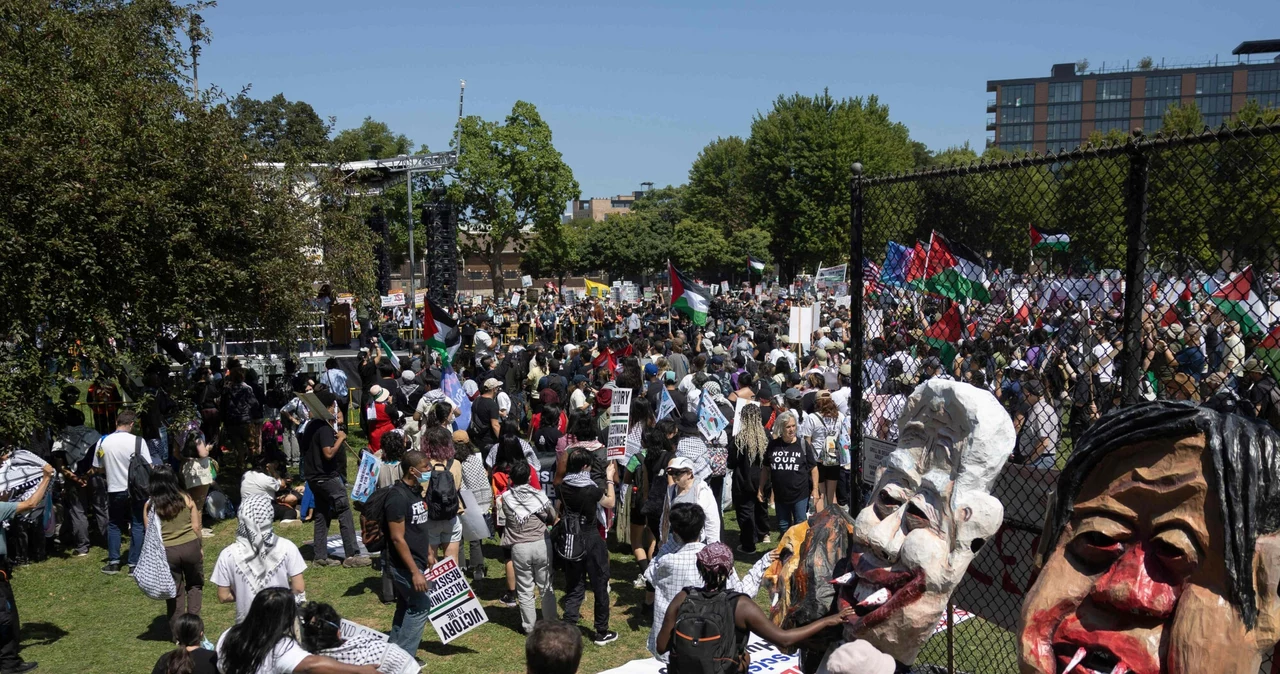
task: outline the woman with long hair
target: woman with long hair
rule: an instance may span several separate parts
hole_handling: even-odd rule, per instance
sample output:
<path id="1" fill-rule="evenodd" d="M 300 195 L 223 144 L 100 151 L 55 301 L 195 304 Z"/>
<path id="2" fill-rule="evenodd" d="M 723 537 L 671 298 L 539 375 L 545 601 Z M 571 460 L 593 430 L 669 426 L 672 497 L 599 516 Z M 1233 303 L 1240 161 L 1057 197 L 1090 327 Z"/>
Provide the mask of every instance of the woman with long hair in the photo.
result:
<path id="1" fill-rule="evenodd" d="M 150 499 L 144 504 L 144 525 L 149 528 L 151 524 L 150 512 L 154 512 L 160 520 L 160 531 L 169 567 L 177 589 L 175 597 L 166 600 L 167 614 L 172 634 L 177 635 L 175 616 L 188 613 L 199 616 L 202 606 L 202 591 L 204 582 L 200 514 L 192 499 L 182 490 L 176 475 L 167 464 L 153 467 L 149 484 Z"/>
<path id="2" fill-rule="evenodd" d="M 417 674 L 421 668 L 413 656 L 400 647 L 367 634 L 344 638 L 341 633 L 341 617 L 331 605 L 318 602 L 307 602 L 299 607 L 301 645 L 306 651 L 330 658 L 349 665 L 370 665 L 378 667 L 378 671 L 387 674 Z"/>
<path id="3" fill-rule="evenodd" d="M 218 663 L 221 674 L 377 674 L 378 668 L 372 665 L 359 666 L 346 664 L 325 656 L 309 654 L 299 643 L 299 626 L 297 605 L 291 592 L 282 588 L 267 588 L 257 594 L 245 619 L 222 634 L 217 644 Z"/>
<path id="4" fill-rule="evenodd" d="M 818 393 L 814 401 L 814 413 L 806 416 L 799 432 L 800 436 L 808 440 L 818 458 L 818 502 L 814 505 L 816 513 L 837 502 L 837 485 L 846 460 L 839 445 L 841 434 L 847 423 L 846 415 L 841 414 L 829 392 L 823 390 Z"/>
<path id="5" fill-rule="evenodd" d="M 202 432 L 199 423 L 192 421 L 179 437 L 179 452 L 183 460 L 181 471 L 182 480 L 187 492 L 199 512 L 203 510 L 207 495 L 216 477 L 215 467 L 209 453 L 216 445 L 216 439 L 211 440 Z M 213 535 L 212 529 L 202 529 L 202 537 L 208 537 Z"/>
<path id="6" fill-rule="evenodd" d="M 745 554 L 755 554 L 757 544 L 769 541 L 767 513 L 767 504 L 759 500 L 759 480 L 769 439 L 763 424 L 761 405 L 747 405 L 741 411 L 738 430 L 734 435 L 730 447 L 728 461 L 732 476 L 732 497 L 740 532 L 737 550 Z"/>
<path id="7" fill-rule="evenodd" d="M 218 674 L 217 665 L 217 653 L 203 648 L 204 636 L 204 626 L 200 616 L 191 614 L 180 614 L 173 622 L 173 638 L 177 648 L 162 655 L 153 667 L 152 674 Z"/>

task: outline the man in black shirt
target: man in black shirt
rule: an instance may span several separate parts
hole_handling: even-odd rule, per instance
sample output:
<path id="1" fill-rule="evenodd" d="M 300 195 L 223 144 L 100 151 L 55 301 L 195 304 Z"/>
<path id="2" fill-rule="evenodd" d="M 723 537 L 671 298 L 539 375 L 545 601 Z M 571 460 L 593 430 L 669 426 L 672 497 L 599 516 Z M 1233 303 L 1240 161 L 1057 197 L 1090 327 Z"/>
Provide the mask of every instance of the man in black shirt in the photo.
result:
<path id="1" fill-rule="evenodd" d="M 610 461 L 605 471 L 605 485 L 602 490 L 592 479 L 591 470 L 594 454 L 590 449 L 581 448 L 574 451 L 567 460 L 566 476 L 559 488 L 565 517 L 580 517 L 580 530 L 585 546 L 585 555 L 577 561 L 565 560 L 566 590 L 564 601 L 564 621 L 575 625 L 580 618 L 579 610 L 585 597 L 586 581 L 590 579 L 594 600 L 594 629 L 593 642 L 600 646 L 618 639 L 617 633 L 609 630 L 609 553 L 597 525 L 597 507 L 612 509 L 615 503 L 614 483 L 616 478 L 616 462 Z"/>
<path id="2" fill-rule="evenodd" d="M 308 422 L 303 434 L 305 441 L 303 463 L 304 476 L 315 500 L 313 558 L 316 566 L 328 566 L 340 564 L 349 567 L 367 566 L 372 562 L 368 557 L 359 555 L 352 515 L 345 482 L 346 466 L 345 446 L 346 432 L 334 430 L 342 424 L 342 414 L 336 405 L 336 397 L 332 392 L 322 391 L 314 395 L 334 414 L 333 425 L 317 417 Z M 338 520 L 346 558 L 341 561 L 329 557 L 327 541 L 330 522 L 335 516 Z"/>
<path id="3" fill-rule="evenodd" d="M 428 469 L 425 455 L 417 450 L 405 452 L 402 459 L 403 478 L 392 486 L 385 503 L 386 525 L 391 547 L 388 551 L 390 560 L 389 571 L 395 591 L 396 607 L 389 641 L 412 653 L 416 652 L 428 620 L 430 604 L 427 583 L 424 571 L 429 568 L 428 555 L 429 546 L 427 506 L 423 498 L 421 484 Z"/>
<path id="4" fill-rule="evenodd" d="M 476 447 L 484 450 L 496 444 L 500 433 L 501 417 L 496 399 L 497 393 L 501 386 L 499 381 L 493 377 L 483 381 L 483 389 L 481 395 L 477 397 L 472 406 L 472 416 L 469 435 Z"/>

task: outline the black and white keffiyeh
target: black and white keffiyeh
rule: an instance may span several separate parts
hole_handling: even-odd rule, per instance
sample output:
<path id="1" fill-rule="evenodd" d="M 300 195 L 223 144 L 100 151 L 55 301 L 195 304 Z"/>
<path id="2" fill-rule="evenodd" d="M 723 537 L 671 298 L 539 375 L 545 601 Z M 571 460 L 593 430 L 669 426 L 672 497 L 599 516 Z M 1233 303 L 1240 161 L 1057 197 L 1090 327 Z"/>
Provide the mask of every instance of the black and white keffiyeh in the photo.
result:
<path id="1" fill-rule="evenodd" d="M 271 576 L 284 561 L 286 552 L 283 546 L 277 545 L 278 539 L 273 529 L 274 505 L 269 497 L 261 495 L 246 497 L 240 506 L 233 558 L 237 567 L 245 577 L 253 596 L 266 586 Z"/>
<path id="2" fill-rule="evenodd" d="M 374 665 L 381 674 L 415 674 L 420 671 L 420 666 L 408 652 L 398 646 L 368 635 L 358 635 L 345 639 L 342 644 L 319 652 L 319 655 L 326 656 L 343 663 L 356 666 Z"/>

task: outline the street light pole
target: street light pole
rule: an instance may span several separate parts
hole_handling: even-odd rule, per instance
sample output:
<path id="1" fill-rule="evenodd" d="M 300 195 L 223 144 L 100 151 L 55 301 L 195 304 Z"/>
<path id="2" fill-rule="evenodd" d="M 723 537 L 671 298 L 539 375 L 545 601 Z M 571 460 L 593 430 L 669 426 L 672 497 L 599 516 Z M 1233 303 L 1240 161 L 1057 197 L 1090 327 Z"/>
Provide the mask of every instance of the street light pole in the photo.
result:
<path id="1" fill-rule="evenodd" d="M 416 311 L 416 295 L 415 286 L 416 266 L 414 236 L 413 202 L 412 193 L 413 188 L 412 179 L 414 173 L 411 169 L 406 171 L 408 223 L 408 240 L 410 265 L 407 304 L 409 310 L 411 331 L 415 329 Z M 411 332 L 411 343 L 416 342 L 416 332 Z"/>

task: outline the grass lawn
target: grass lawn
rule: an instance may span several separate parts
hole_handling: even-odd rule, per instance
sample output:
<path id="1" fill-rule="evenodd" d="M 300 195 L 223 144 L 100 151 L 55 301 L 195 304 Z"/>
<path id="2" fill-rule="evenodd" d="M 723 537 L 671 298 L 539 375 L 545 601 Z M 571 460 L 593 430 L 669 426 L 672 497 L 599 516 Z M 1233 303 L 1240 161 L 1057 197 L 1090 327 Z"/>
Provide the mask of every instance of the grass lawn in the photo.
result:
<path id="1" fill-rule="evenodd" d="M 128 575 L 105 576 L 98 570 L 105 562 L 105 550 L 95 547 L 87 557 L 77 559 L 58 554 L 41 563 L 19 568 L 12 583 L 22 617 L 23 659 L 40 661 L 42 672 L 103 673 L 149 672 L 159 656 L 170 649 L 164 602 L 147 599 Z M 519 633 L 519 609 L 502 607 L 496 600 L 506 587 L 496 545 L 485 545 L 488 578 L 475 586 L 491 621 L 444 646 L 428 625 L 418 656 L 433 671 L 483 672 L 487 674 L 524 673 L 524 639 Z M 625 546 L 611 542 L 611 628 L 620 634 L 620 640 L 600 648 L 586 641 L 580 673 L 600 672 L 649 655 L 646 646 L 648 628 L 639 624 L 638 613 L 644 594 L 630 585 L 640 569 Z M 381 604 L 375 594 L 381 579 L 372 569 L 309 568 L 305 574 L 308 599 L 330 603 L 346 618 L 385 632 L 389 630 L 394 607 Z M 967 672 L 1014 672 L 1012 638 L 1006 633 L 977 619 L 957 627 L 956 664 Z M 202 615 L 211 642 L 233 623 L 234 604 L 217 604 L 215 586 L 206 584 Z M 206 580 L 219 551 L 234 540 L 235 522 L 227 521 L 214 525 L 215 536 L 204 541 Z M 938 635 L 927 646 L 920 662 L 946 664 L 946 635 Z M 277 532 L 301 545 L 312 538 L 310 522 L 300 526 L 276 526 Z M 737 523 L 731 511 L 725 513 L 726 544 L 737 544 Z M 590 595 L 582 607 L 583 626 L 589 626 L 594 618 Z M 738 557 L 739 574 L 745 573 L 757 558 Z M 565 584 L 559 573 L 554 581 L 560 598 Z M 358 461 L 348 460 L 352 471 Z M 337 534 L 336 521 L 329 531 Z"/>

